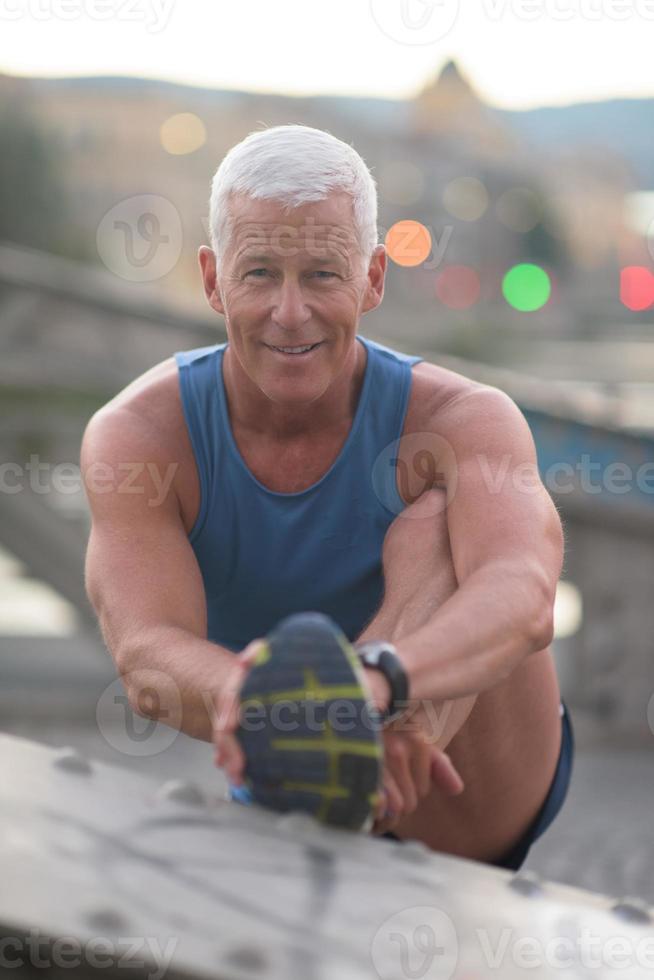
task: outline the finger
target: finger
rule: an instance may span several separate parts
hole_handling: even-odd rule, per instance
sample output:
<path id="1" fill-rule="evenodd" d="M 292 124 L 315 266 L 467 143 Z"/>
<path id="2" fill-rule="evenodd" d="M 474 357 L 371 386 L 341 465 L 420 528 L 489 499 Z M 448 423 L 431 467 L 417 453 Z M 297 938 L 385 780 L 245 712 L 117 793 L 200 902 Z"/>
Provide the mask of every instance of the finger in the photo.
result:
<path id="1" fill-rule="evenodd" d="M 220 732 L 234 732 L 238 726 L 240 718 L 240 693 L 244 674 L 238 669 L 230 673 L 214 698 L 215 714 L 214 729 Z"/>
<path id="2" fill-rule="evenodd" d="M 418 800 L 408 761 L 408 753 L 404 740 L 400 738 L 390 741 L 387 756 L 389 769 L 396 782 L 403 801 L 403 811 L 408 814 L 415 810 Z"/>
<path id="3" fill-rule="evenodd" d="M 237 785 L 241 784 L 243 780 L 245 767 L 245 756 L 238 740 L 232 735 L 224 735 L 221 739 L 221 743 L 219 753 L 220 765 L 228 779 L 233 783 Z"/>
<path id="4" fill-rule="evenodd" d="M 384 833 L 390 830 L 394 830 L 399 824 L 402 818 L 402 814 L 391 810 L 390 809 L 387 813 L 376 821 L 373 827 L 373 832 L 378 833 Z"/>
<path id="5" fill-rule="evenodd" d="M 249 643 L 238 655 L 239 662 L 248 667 L 253 665 L 261 649 L 265 647 L 267 642 L 264 638 L 256 638 Z"/>
<path id="6" fill-rule="evenodd" d="M 459 773 L 454 766 L 449 756 L 441 750 L 437 749 L 432 749 L 431 768 L 431 777 L 434 784 L 443 792 L 447 795 L 452 796 L 460 794 L 464 788 L 464 784 Z"/>
<path id="7" fill-rule="evenodd" d="M 402 814 L 404 807 L 404 801 L 397 783 L 392 774 L 386 769 L 384 773 L 384 791 L 386 804 L 385 815 L 390 812 L 398 815 Z"/>
<path id="8" fill-rule="evenodd" d="M 419 799 L 423 799 L 430 792 L 432 785 L 431 767 L 432 763 L 432 749 L 422 736 L 416 736 L 410 745 L 409 764 L 414 785 Z"/>
<path id="9" fill-rule="evenodd" d="M 389 807 L 388 798 L 388 794 L 385 788 L 382 788 L 378 793 L 378 798 L 373 811 L 373 814 L 375 821 L 381 820 Z"/>
<path id="10" fill-rule="evenodd" d="M 394 831 L 400 822 L 399 818 L 395 817 L 391 819 L 386 818 L 375 823 L 372 828 L 371 832 L 375 835 L 382 835 L 390 831 Z"/>

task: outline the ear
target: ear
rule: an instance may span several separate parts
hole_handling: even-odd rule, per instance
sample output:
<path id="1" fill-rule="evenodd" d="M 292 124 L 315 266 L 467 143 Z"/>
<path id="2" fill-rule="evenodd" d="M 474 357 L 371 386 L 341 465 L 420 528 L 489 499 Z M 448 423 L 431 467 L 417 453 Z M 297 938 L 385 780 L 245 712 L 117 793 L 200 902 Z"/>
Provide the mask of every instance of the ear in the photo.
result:
<path id="1" fill-rule="evenodd" d="M 361 311 L 363 313 L 367 312 L 379 306 L 383 298 L 385 278 L 387 263 L 386 250 L 384 245 L 380 244 L 375 247 L 372 255 L 367 273 L 367 287 Z"/>
<path id="2" fill-rule="evenodd" d="M 225 311 L 220 292 L 218 288 L 217 279 L 216 256 L 214 251 L 208 246 L 201 246 L 198 251 L 198 256 L 206 298 L 212 309 L 225 316 Z"/>

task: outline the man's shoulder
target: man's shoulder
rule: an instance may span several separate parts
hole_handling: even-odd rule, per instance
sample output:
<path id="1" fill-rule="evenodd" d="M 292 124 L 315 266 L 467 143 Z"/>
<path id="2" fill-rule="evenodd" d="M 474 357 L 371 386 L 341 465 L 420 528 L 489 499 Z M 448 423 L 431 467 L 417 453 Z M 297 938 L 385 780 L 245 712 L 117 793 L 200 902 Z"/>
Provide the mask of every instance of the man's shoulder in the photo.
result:
<path id="1" fill-rule="evenodd" d="M 444 418 L 450 407 L 464 397 L 478 391 L 488 390 L 488 386 L 462 374 L 434 363 L 424 360 L 413 365 L 411 369 L 412 375 L 411 395 L 407 417 L 407 428 L 429 427 Z"/>
<path id="2" fill-rule="evenodd" d="M 162 448 L 173 448 L 180 433 L 180 423 L 183 419 L 179 390 L 178 367 L 173 355 L 148 369 L 130 382 L 97 411 L 88 425 L 119 438 L 123 432 L 126 440 L 139 442 L 141 438 L 156 442 Z"/>

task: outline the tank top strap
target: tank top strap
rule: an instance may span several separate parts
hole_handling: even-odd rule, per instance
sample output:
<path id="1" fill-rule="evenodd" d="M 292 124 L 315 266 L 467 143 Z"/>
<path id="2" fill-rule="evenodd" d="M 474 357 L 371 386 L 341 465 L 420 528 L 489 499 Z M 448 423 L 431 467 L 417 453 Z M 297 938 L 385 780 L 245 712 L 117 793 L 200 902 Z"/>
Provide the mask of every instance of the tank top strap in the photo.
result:
<path id="1" fill-rule="evenodd" d="M 220 361 L 226 343 L 175 352 L 174 357 L 178 367 L 181 403 L 196 463 L 200 487 L 200 509 L 194 525 L 189 534 L 189 541 L 194 541 L 206 521 L 208 506 L 217 475 L 220 470 L 220 456 L 219 447 L 225 444 L 220 431 L 225 422 L 221 420 L 220 401 L 220 388 L 222 384 Z"/>

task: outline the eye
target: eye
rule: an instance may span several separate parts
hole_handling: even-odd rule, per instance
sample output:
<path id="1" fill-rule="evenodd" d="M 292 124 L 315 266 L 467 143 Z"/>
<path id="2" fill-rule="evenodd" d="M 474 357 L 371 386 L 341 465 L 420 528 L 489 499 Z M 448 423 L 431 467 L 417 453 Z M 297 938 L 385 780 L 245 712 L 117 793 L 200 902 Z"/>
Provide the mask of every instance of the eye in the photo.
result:
<path id="1" fill-rule="evenodd" d="M 319 276 L 337 277 L 336 276 L 337 274 L 330 271 L 324 270 L 318 270 L 315 274 Z"/>
<path id="2" fill-rule="evenodd" d="M 249 276 L 260 272 L 267 273 L 268 270 L 264 268 L 259 268 L 248 271 L 245 276 Z"/>

